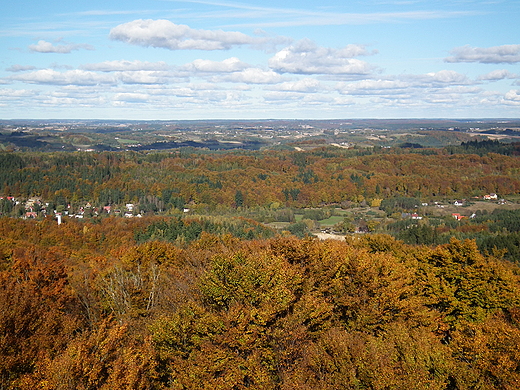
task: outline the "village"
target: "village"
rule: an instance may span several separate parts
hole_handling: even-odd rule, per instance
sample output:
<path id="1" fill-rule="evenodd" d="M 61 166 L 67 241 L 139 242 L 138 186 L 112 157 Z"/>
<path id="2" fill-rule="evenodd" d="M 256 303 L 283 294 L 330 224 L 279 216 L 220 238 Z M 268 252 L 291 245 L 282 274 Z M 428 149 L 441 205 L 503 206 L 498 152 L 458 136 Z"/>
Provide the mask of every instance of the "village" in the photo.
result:
<path id="1" fill-rule="evenodd" d="M 371 207 L 365 203 L 364 205 L 350 205 L 350 210 L 338 208 L 336 219 L 324 220 L 315 220 L 315 226 L 318 232 L 338 234 L 343 233 L 335 230 L 341 216 L 355 215 L 365 221 L 376 219 L 379 226 L 383 221 L 408 220 L 420 221 L 429 217 L 443 218 L 450 216 L 457 221 L 474 218 L 484 210 L 491 212 L 497 207 L 506 206 L 513 209 L 520 207 L 517 203 L 500 198 L 495 192 L 470 199 L 461 199 L 441 201 L 435 201 L 430 203 L 424 202 L 414 206 L 414 210 L 404 210 L 398 214 L 394 213 L 388 218 L 381 218 L 382 214 L 378 207 Z M 92 201 L 79 202 L 75 204 L 56 205 L 37 196 L 26 199 L 8 196 L 0 198 L 0 217 L 11 217 L 25 219 L 35 219 L 54 218 L 59 225 L 66 219 L 87 219 L 108 217 L 135 218 L 141 218 L 146 215 L 172 215 L 171 211 L 163 210 L 156 212 L 144 211 L 138 203 L 113 204 L 109 205 L 95 205 Z M 197 214 L 192 208 L 185 207 L 175 211 L 175 215 L 182 215 Z M 355 229 L 355 233 L 365 233 L 371 230 L 362 226 Z M 303 210 L 294 209 L 294 213 L 301 216 Z"/>
<path id="2" fill-rule="evenodd" d="M 139 211 L 135 204 L 131 203 L 124 204 L 124 207 L 115 207 L 111 205 L 101 206 L 100 207 L 94 206 L 89 202 L 73 207 L 69 203 L 67 206 L 59 205 L 55 208 L 50 202 L 47 202 L 38 197 L 32 197 L 26 200 L 9 196 L 7 197 L 0 197 L 0 201 L 2 205 L 0 209 L 0 216 L 15 216 L 24 219 L 36 219 L 51 216 L 55 217 L 60 224 L 64 217 L 81 219 L 94 217 L 113 215 L 127 218 L 142 217 L 144 213 Z M 5 207 L 8 203 L 12 207 Z M 6 213 L 5 210 L 10 210 L 10 213 Z M 186 212 L 190 210 L 186 209 Z"/>

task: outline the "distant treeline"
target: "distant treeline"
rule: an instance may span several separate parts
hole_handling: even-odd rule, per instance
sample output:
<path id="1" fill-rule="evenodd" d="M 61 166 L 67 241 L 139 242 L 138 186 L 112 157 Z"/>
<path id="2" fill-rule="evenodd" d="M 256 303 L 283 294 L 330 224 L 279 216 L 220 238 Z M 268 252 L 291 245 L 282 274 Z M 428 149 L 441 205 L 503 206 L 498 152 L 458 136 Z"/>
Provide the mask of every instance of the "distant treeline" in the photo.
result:
<path id="1" fill-rule="evenodd" d="M 43 153 L 0 153 L 0 195 L 26 198 L 38 196 L 55 206 L 90 202 L 99 207 L 112 204 L 139 203 L 145 205 L 143 210 L 157 211 L 181 208 L 187 204 L 211 209 L 219 206 L 234 207 L 269 206 L 273 204 L 298 207 L 315 207 L 326 204 L 340 204 L 344 202 L 369 202 L 400 197 L 423 199 L 439 197 L 462 198 L 494 193 L 504 195 L 520 193 L 520 160 L 515 156 L 516 144 L 504 145 L 492 141 L 463 145 L 455 149 L 417 149 L 428 153 L 416 153 L 414 149 L 345 149 L 333 147 L 322 147 L 307 151 L 252 151 L 238 150 L 225 152 L 182 148 L 163 152 Z M 471 147 L 479 151 L 470 154 Z"/>
<path id="2" fill-rule="evenodd" d="M 476 140 L 474 141 L 462 142 L 460 146 L 450 146 L 445 148 L 452 154 L 461 153 L 475 154 L 482 156 L 488 153 L 494 153 L 506 155 L 510 156 L 513 155 L 520 155 L 520 143 L 517 142 L 513 143 L 503 143 L 497 140 Z"/>

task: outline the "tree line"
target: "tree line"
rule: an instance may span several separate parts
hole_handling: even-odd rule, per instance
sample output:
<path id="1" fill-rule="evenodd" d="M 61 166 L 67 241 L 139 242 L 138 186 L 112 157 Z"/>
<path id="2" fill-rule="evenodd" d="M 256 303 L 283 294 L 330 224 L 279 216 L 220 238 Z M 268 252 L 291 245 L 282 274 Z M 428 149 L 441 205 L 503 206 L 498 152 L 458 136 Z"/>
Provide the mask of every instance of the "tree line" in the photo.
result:
<path id="1" fill-rule="evenodd" d="M 112 204 L 141 203 L 144 211 L 157 212 L 181 209 L 187 204 L 204 209 L 213 209 L 219 206 L 238 207 L 268 206 L 277 203 L 281 205 L 301 208 L 346 202 L 368 202 L 399 197 L 425 199 L 444 197 L 458 198 L 484 195 L 488 193 L 515 194 L 520 191 L 520 161 L 517 157 L 490 152 L 482 155 L 458 153 L 454 154 L 445 149 L 428 149 L 429 153 L 422 154 L 400 149 L 349 150 L 332 147 L 325 147 L 307 151 L 237 151 L 224 154 L 219 152 L 178 150 L 158 153 L 116 152 L 94 153 L 26 153 L 0 152 L 0 192 L 3 196 L 28 197 L 39 196 L 55 206 L 91 202 L 100 207 Z"/>

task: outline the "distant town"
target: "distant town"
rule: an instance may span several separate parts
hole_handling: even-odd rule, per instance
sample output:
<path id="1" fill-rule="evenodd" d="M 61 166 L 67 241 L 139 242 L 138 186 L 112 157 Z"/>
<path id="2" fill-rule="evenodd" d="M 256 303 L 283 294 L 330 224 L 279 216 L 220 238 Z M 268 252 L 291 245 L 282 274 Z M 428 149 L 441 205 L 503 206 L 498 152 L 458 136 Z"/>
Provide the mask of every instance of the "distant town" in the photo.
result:
<path id="1" fill-rule="evenodd" d="M 47 120 L 0 120 L 0 150 L 43 151 L 76 151 L 161 150 L 184 147 L 205 148 L 211 150 L 226 150 L 237 149 L 258 150 L 288 148 L 298 150 L 321 144 L 334 145 L 342 147 L 398 147 L 402 146 L 427 147 L 441 147 L 475 139 L 496 139 L 506 142 L 520 141 L 520 119 L 466 120 L 402 120 L 275 120 L 241 121 L 218 120 L 210 121 L 147 121 Z"/>

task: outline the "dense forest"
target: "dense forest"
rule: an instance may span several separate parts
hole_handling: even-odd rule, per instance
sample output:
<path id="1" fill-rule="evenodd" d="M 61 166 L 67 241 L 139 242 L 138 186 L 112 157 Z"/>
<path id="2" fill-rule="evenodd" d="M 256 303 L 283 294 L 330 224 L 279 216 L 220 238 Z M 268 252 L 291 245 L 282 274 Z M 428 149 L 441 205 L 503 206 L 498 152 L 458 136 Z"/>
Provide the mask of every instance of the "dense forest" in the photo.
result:
<path id="1" fill-rule="evenodd" d="M 440 149 L 412 148 L 359 148 L 321 147 L 306 151 L 214 151 L 185 148 L 165 152 L 43 153 L 0 152 L 0 390 L 195 389 L 366 389 L 511 390 L 520 388 L 520 211 L 516 208 L 477 212 L 462 220 L 424 213 L 424 219 L 411 219 L 419 204 L 442 199 L 469 199 L 491 193 L 514 197 L 520 192 L 520 161 L 515 147 L 485 141 Z M 333 216 L 335 209 L 367 204 L 384 216 L 386 224 L 366 223 L 364 233 L 352 234 L 356 213 L 342 215 L 337 225 L 346 240 L 320 240 L 304 233 L 306 224 Z M 115 210 L 131 203 L 141 218 L 122 218 Z M 66 218 L 58 225 L 55 213 L 81 211 L 83 218 Z M 283 221 L 289 224 L 282 231 L 262 222 Z"/>
<path id="2" fill-rule="evenodd" d="M 182 208 L 185 203 L 204 211 L 224 206 L 240 207 L 269 206 L 274 204 L 306 207 L 345 202 L 372 202 L 399 196 L 429 199 L 440 197 L 464 197 L 481 196 L 487 193 L 515 194 L 520 191 L 520 159 L 507 147 L 503 147 L 504 154 L 496 153 L 502 150 L 492 143 L 478 148 L 481 153 L 484 146 L 493 151 L 483 154 L 468 154 L 464 148 L 461 153 L 454 153 L 454 149 L 387 149 L 381 148 L 359 149 L 347 149 L 336 147 L 323 147 L 305 151 L 283 151 L 253 152 L 249 151 L 223 152 L 202 151 L 189 148 L 157 153 L 117 152 L 93 153 L 26 153 L 6 152 L 0 153 L 0 192 L 3 196 L 26 197 L 39 196 L 55 206 L 90 202 L 99 206 L 115 204 L 140 203 L 144 211 L 157 211 Z"/>
<path id="3" fill-rule="evenodd" d="M 181 224 L 159 217 L 129 219 L 108 217 L 96 223 L 72 220 L 59 226 L 49 218 L 40 221 L 0 218 L 0 381 L 2 389 L 402 389 L 517 389 L 520 379 L 520 269 L 509 262 L 480 254 L 474 241 L 455 240 L 440 246 L 409 246 L 387 235 L 363 235 L 345 242 L 286 236 L 243 240 L 223 225 L 219 234 L 208 233 L 221 222 L 190 227 L 197 220 Z M 177 234 L 153 237 L 153 232 L 176 230 Z"/>

